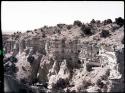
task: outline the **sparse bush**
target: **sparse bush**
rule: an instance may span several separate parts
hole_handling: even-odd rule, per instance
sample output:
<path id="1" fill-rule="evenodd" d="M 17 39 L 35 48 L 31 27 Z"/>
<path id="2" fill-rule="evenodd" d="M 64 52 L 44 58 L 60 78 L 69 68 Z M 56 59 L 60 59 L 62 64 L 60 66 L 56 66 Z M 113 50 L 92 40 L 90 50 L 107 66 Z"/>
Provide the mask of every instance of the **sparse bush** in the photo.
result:
<path id="1" fill-rule="evenodd" d="M 81 64 L 81 61 L 79 59 L 77 63 L 80 64 Z"/>
<path id="2" fill-rule="evenodd" d="M 62 89 L 66 87 L 69 83 L 68 80 L 63 80 L 65 79 L 60 78 L 55 85 L 54 88 L 58 88 L 56 89 L 61 88 L 62 88 Z"/>
<path id="3" fill-rule="evenodd" d="M 67 28 L 69 31 L 72 27 L 72 25 L 68 25 Z"/>
<path id="4" fill-rule="evenodd" d="M 12 69 L 14 73 L 17 73 L 19 70 L 13 62 Z"/>
<path id="5" fill-rule="evenodd" d="M 113 23 L 112 22 L 112 20 L 111 19 L 107 19 L 107 24 Z"/>
<path id="6" fill-rule="evenodd" d="M 91 19 L 93 20 L 89 23 L 96 23 L 94 19 Z"/>
<path id="7" fill-rule="evenodd" d="M 4 66 L 5 69 L 3 70 L 9 74 L 12 74 L 17 72 L 18 70 L 18 69 L 14 63 L 10 61 L 9 61 L 5 63 Z"/>
<path id="8" fill-rule="evenodd" d="M 45 33 L 43 33 L 42 36 L 44 39 L 46 37 Z"/>
<path id="9" fill-rule="evenodd" d="M 120 17 L 119 18 L 115 18 L 115 20 L 116 24 L 120 25 L 120 27 L 124 25 L 124 19 Z"/>
<path id="10" fill-rule="evenodd" d="M 37 29 L 34 29 L 34 31 L 37 31 Z"/>
<path id="11" fill-rule="evenodd" d="M 97 85 L 101 88 L 105 87 L 104 86 L 104 84 L 103 81 L 102 83 L 100 79 L 97 83 Z"/>
<path id="12" fill-rule="evenodd" d="M 59 34 L 61 34 L 61 30 L 58 29 L 57 32 Z"/>
<path id="13" fill-rule="evenodd" d="M 92 71 L 92 66 L 87 64 L 86 67 L 87 71 L 90 71 L 88 72 Z"/>
<path id="14" fill-rule="evenodd" d="M 77 25 L 77 26 L 81 27 L 82 25 L 81 21 L 77 20 L 75 21 L 74 21 L 73 25 Z"/>
<path id="15" fill-rule="evenodd" d="M 42 33 L 43 31 L 42 27 L 41 29 L 40 29 Z"/>
<path id="16" fill-rule="evenodd" d="M 27 30 L 27 33 L 32 32 L 29 30 Z"/>
<path id="17" fill-rule="evenodd" d="M 82 24 L 81 29 L 84 29 L 85 28 L 85 24 Z"/>
<path id="18" fill-rule="evenodd" d="M 96 23 L 99 24 L 101 23 L 100 20 L 97 20 Z"/>
<path id="19" fill-rule="evenodd" d="M 46 29 L 44 28 L 48 28 L 48 26 L 46 24 L 43 28 Z"/>
<path id="20" fill-rule="evenodd" d="M 86 26 L 82 25 L 81 30 L 82 30 L 82 34 L 85 35 L 92 35 L 93 34 L 91 30 L 91 27 L 90 26 Z"/>
<path id="21" fill-rule="evenodd" d="M 21 79 L 20 78 L 21 83 L 26 84 L 27 82 L 25 78 Z"/>
<path id="22" fill-rule="evenodd" d="M 10 62 L 17 62 L 18 61 L 16 57 L 12 56 L 10 58 Z"/>
<path id="23" fill-rule="evenodd" d="M 32 56 L 28 56 L 27 61 L 31 63 L 33 63 L 34 59 L 34 57 Z"/>
<path id="24" fill-rule="evenodd" d="M 60 28 L 64 28 L 62 27 L 66 24 L 58 24 L 56 25 Z"/>
<path id="25" fill-rule="evenodd" d="M 106 25 L 106 20 L 105 21 L 104 19 L 103 24 Z"/>
<path id="26" fill-rule="evenodd" d="M 104 37 L 105 38 L 109 36 L 110 36 L 110 34 L 108 30 L 102 30 L 101 34 L 100 32 L 100 37 Z"/>
<path id="27" fill-rule="evenodd" d="M 106 25 L 112 23 L 112 20 L 110 19 L 106 19 L 108 20 L 104 20 L 104 25 Z"/>

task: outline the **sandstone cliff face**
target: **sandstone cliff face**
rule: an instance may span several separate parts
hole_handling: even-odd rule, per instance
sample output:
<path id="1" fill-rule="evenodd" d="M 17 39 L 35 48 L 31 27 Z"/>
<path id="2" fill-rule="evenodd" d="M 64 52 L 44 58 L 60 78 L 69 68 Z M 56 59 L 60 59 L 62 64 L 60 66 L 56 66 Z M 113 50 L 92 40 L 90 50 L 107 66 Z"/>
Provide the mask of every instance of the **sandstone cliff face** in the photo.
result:
<path id="1" fill-rule="evenodd" d="M 67 25 L 61 24 L 57 26 L 53 27 L 45 27 L 37 29 L 34 31 L 28 31 L 27 33 L 23 33 L 19 35 L 18 39 L 14 41 L 7 41 L 10 43 L 14 42 L 10 48 L 12 50 L 13 50 L 12 54 L 18 59 L 18 63 L 15 63 L 18 70 L 16 73 L 16 78 L 20 81 L 24 80 L 28 84 L 34 84 L 38 83 L 42 84 L 47 83 L 47 91 L 52 93 L 59 92 L 57 93 L 64 92 L 123 92 L 124 88 L 123 86 L 124 84 L 124 56 L 124 46 L 122 42 L 121 42 L 124 36 L 124 25 L 120 27 L 119 25 L 114 22 L 114 23 L 105 24 L 101 23 L 95 23 L 85 24 L 92 28 L 89 30 L 93 32 L 89 36 L 89 32 L 86 36 L 85 33 L 81 35 L 83 32 L 80 26 L 74 25 Z M 108 30 L 109 34 L 109 35 L 103 37 L 101 33 L 102 33 L 103 30 Z M 7 46 L 3 47 L 7 48 Z"/>

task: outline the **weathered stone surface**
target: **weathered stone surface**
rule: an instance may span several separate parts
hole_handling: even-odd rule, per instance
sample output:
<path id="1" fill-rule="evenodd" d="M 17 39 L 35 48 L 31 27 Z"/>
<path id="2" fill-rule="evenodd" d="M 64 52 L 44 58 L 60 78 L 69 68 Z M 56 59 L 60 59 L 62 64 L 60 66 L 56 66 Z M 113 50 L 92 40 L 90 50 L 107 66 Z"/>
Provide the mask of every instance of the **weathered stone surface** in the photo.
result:
<path id="1" fill-rule="evenodd" d="M 43 91 L 40 89 L 45 89 L 51 93 L 72 92 L 79 92 L 77 93 L 84 92 L 123 92 L 124 90 L 124 51 L 123 39 L 124 35 L 124 26 L 121 19 L 117 19 L 117 22 L 111 22 L 111 20 L 106 20 L 106 23 L 102 22 L 97 22 L 93 20 L 93 22 L 87 24 L 83 24 L 80 22 L 75 22 L 74 25 L 58 24 L 58 26 L 49 27 L 47 26 L 28 32 L 22 34 L 20 33 L 14 34 L 12 40 L 11 36 L 4 36 L 5 40 L 4 42 L 4 46 L 6 53 L 4 60 L 5 64 L 9 60 L 8 58 L 13 55 L 17 58 L 17 62 L 13 64 L 15 64 L 18 69 L 15 77 L 20 81 L 26 84 L 31 84 L 32 91 L 38 92 Z M 103 37 L 107 37 L 103 39 L 100 35 L 101 31 L 108 31 L 108 33 L 104 33 Z M 46 84 L 46 87 L 43 88 L 43 85 L 40 84 Z M 39 86 L 36 85 L 38 82 Z M 83 33 L 80 31 L 83 30 Z"/>

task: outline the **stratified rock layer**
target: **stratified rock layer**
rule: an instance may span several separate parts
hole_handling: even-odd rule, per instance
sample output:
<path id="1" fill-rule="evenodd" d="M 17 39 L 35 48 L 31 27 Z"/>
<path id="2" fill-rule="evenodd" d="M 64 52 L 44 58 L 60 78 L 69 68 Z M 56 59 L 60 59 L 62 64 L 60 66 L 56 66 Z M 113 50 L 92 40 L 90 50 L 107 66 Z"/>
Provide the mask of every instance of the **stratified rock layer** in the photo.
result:
<path id="1" fill-rule="evenodd" d="M 16 74 L 16 78 L 20 81 L 24 80 L 28 84 L 37 84 L 35 83 L 43 84 L 47 83 L 46 88 L 48 92 L 56 93 L 67 92 L 123 92 L 124 90 L 124 47 L 123 43 L 124 31 L 124 25 L 120 26 L 114 22 L 101 23 L 95 21 L 89 24 L 82 24 L 78 21 L 73 25 L 58 24 L 58 26 L 52 27 L 45 27 L 37 29 L 34 31 L 28 31 L 25 33 L 17 33 L 14 38 L 17 36 L 18 39 L 14 39 L 10 40 L 10 38 L 6 40 L 4 46 L 7 53 L 11 50 L 13 56 L 15 56 L 19 61 L 15 63 L 18 70 Z M 86 26 L 92 33 L 91 35 L 84 33 Z"/>

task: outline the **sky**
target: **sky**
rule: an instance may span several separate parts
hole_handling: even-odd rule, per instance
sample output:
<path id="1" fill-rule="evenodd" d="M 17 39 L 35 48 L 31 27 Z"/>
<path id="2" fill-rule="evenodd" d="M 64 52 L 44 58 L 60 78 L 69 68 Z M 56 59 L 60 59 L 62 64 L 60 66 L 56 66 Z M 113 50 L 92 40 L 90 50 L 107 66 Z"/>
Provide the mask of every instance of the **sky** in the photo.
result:
<path id="1" fill-rule="evenodd" d="M 2 1 L 1 10 L 1 22 L 2 32 L 12 32 L 19 31 L 23 32 L 28 30 L 32 30 L 43 27 L 45 25 L 50 26 L 54 26 L 59 23 L 72 24 L 75 20 L 79 20 L 83 23 L 89 23 L 92 19 L 99 20 L 103 21 L 103 20 L 111 18 L 114 22 L 115 18 L 120 17 L 124 18 L 124 2 L 122 1 L 81 1 Z"/>

